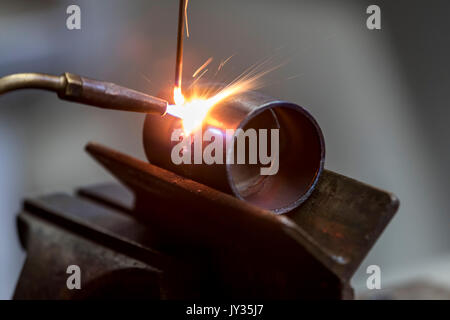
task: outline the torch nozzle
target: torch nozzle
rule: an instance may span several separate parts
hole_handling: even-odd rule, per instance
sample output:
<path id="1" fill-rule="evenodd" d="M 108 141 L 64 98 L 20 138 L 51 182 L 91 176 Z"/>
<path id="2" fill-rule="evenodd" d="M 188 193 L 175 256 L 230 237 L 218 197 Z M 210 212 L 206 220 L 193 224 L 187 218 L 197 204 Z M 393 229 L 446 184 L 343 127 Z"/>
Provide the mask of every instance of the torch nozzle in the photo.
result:
<path id="1" fill-rule="evenodd" d="M 24 73 L 10 75 L 0 78 L 0 95 L 11 91 L 30 88 L 46 90 L 56 92 L 61 99 L 107 109 L 146 113 L 154 113 L 162 115 L 166 113 L 168 104 L 167 101 L 124 87 L 108 82 L 93 80 L 69 73 L 65 73 L 59 76 L 35 73 Z"/>

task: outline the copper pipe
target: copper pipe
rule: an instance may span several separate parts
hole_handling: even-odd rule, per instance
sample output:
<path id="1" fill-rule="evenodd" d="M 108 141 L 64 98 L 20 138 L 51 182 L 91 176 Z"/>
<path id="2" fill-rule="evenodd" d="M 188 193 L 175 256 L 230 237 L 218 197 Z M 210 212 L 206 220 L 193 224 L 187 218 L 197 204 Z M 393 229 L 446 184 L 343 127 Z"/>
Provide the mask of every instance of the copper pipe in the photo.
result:
<path id="1" fill-rule="evenodd" d="M 224 140 L 227 139 L 226 130 L 249 129 L 279 129 L 279 171 L 274 175 L 261 176 L 260 172 L 261 164 L 231 164 L 227 161 L 221 164 L 194 164 L 195 147 L 192 143 L 191 164 L 174 164 L 171 157 L 171 153 L 176 142 L 170 140 L 173 131 L 182 127 L 182 121 L 169 115 L 163 119 L 156 117 L 147 116 L 144 125 L 143 138 L 144 148 L 148 159 L 151 163 L 233 195 L 257 206 L 279 214 L 288 212 L 297 207 L 309 197 L 314 189 L 324 166 L 325 150 L 324 140 L 320 127 L 311 115 L 302 107 L 295 104 L 271 98 L 259 93 L 250 91 L 229 97 L 213 107 L 203 123 L 202 131 L 220 132 Z M 235 154 L 236 144 L 224 145 L 223 155 Z M 209 143 L 204 142 L 202 146 L 202 152 Z M 234 134 L 233 141 L 237 138 Z"/>

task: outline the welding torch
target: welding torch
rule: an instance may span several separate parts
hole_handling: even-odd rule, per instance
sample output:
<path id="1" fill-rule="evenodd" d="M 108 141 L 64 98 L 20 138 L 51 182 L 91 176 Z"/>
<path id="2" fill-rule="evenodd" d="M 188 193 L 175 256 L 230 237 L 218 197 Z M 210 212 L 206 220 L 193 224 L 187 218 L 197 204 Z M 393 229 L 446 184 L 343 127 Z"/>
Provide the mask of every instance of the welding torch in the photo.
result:
<path id="1" fill-rule="evenodd" d="M 56 92 L 60 99 L 84 104 L 107 109 L 156 114 L 165 115 L 169 106 L 167 101 L 156 97 L 108 82 L 93 80 L 70 73 L 65 73 L 60 76 L 36 73 L 21 73 L 4 76 L 0 80 L 0 95 L 12 91 L 22 89 L 39 89 Z"/>

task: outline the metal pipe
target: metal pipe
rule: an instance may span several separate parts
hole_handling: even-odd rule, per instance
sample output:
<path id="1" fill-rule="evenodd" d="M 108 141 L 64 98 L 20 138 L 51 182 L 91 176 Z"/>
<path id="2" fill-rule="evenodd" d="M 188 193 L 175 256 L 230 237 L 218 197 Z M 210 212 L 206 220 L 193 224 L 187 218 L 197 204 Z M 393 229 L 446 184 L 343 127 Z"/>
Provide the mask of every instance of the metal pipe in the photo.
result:
<path id="1" fill-rule="evenodd" d="M 64 88 L 64 80 L 62 77 L 58 76 L 36 73 L 21 73 L 19 74 L 13 74 L 5 76 L 0 79 L 0 95 L 8 92 L 22 89 L 26 89 L 30 88 L 35 89 L 40 89 L 58 92 Z"/>
<path id="2" fill-rule="evenodd" d="M 164 100 L 124 87 L 108 82 L 94 80 L 69 73 L 65 73 L 59 76 L 35 73 L 23 73 L 10 75 L 0 78 L 0 95 L 12 91 L 22 89 L 41 89 L 56 92 L 61 99 L 107 109 L 157 114 L 164 115 L 166 111 L 168 103 Z"/>
<path id="3" fill-rule="evenodd" d="M 179 3 L 178 27 L 177 38 L 177 52 L 176 59 L 175 82 L 175 88 L 181 88 L 182 80 L 183 57 L 183 45 L 185 25 L 184 22 L 186 17 L 185 16 L 186 4 L 187 6 L 186 0 L 180 0 Z"/>
<path id="4" fill-rule="evenodd" d="M 271 98 L 256 92 L 247 92 L 227 98 L 213 107 L 203 123 L 202 132 L 219 132 L 226 140 L 226 130 L 249 129 L 279 129 L 279 169 L 276 174 L 263 176 L 260 172 L 261 164 L 231 164 L 230 157 L 236 154 L 236 134 L 230 138 L 233 143 L 224 145 L 223 154 L 227 156 L 224 164 L 174 164 L 171 158 L 172 149 L 178 142 L 171 141 L 171 136 L 174 130 L 182 128 L 181 120 L 169 115 L 162 120 L 156 117 L 147 116 L 144 124 L 143 137 L 144 150 L 149 161 L 154 164 L 225 192 L 230 193 L 241 199 L 278 214 L 285 213 L 297 207 L 308 198 L 315 187 L 324 165 L 325 147 L 323 136 L 320 128 L 312 116 L 303 108 L 295 104 Z M 193 163 L 195 151 L 192 143 L 191 150 L 192 163 Z M 203 141 L 202 150 L 210 143 Z"/>

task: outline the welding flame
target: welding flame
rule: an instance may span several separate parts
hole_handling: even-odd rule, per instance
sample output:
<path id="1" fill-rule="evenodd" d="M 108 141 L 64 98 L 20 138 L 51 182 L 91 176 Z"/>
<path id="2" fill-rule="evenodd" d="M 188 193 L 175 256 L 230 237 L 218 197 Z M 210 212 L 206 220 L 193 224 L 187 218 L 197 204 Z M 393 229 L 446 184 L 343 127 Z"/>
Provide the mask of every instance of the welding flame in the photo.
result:
<path id="1" fill-rule="evenodd" d="M 185 98 L 180 89 L 181 88 L 174 88 L 174 97 L 175 105 L 169 105 L 167 112 L 182 119 L 183 128 L 185 135 L 189 135 L 194 131 L 200 128 L 209 111 L 213 108 L 212 107 L 221 101 L 234 94 L 248 90 L 251 88 L 248 83 L 238 83 L 227 88 L 225 88 L 210 97 L 209 98 L 206 92 L 201 94 L 195 93 L 189 98 Z"/>
<path id="2" fill-rule="evenodd" d="M 227 98 L 243 92 L 259 88 L 263 85 L 260 80 L 263 76 L 281 66 L 279 65 L 271 68 L 267 68 L 270 59 L 267 59 L 255 64 L 246 70 L 234 80 L 223 88 L 214 92 L 207 90 L 202 92 L 194 87 L 192 93 L 189 97 L 185 97 L 182 92 L 181 87 L 174 87 L 174 99 L 175 105 L 169 105 L 167 109 L 167 113 L 182 119 L 183 130 L 186 136 L 200 128 L 208 113 L 215 105 Z M 219 68 L 223 67 L 222 63 Z M 204 67 L 206 63 L 201 67 Z M 208 63 L 210 62 L 208 58 Z"/>
<path id="3" fill-rule="evenodd" d="M 176 99 L 181 100 L 185 102 L 182 104 L 169 105 L 167 112 L 177 117 L 182 119 L 183 129 L 186 136 L 190 134 L 201 126 L 204 119 L 206 118 L 207 114 L 213 105 L 208 99 L 198 97 L 194 97 L 187 100 L 183 96 Z"/>
<path id="4" fill-rule="evenodd" d="M 184 95 L 182 94 L 181 87 L 175 87 L 174 90 L 174 99 L 175 105 L 182 106 L 180 105 L 184 105 L 185 101 Z"/>

